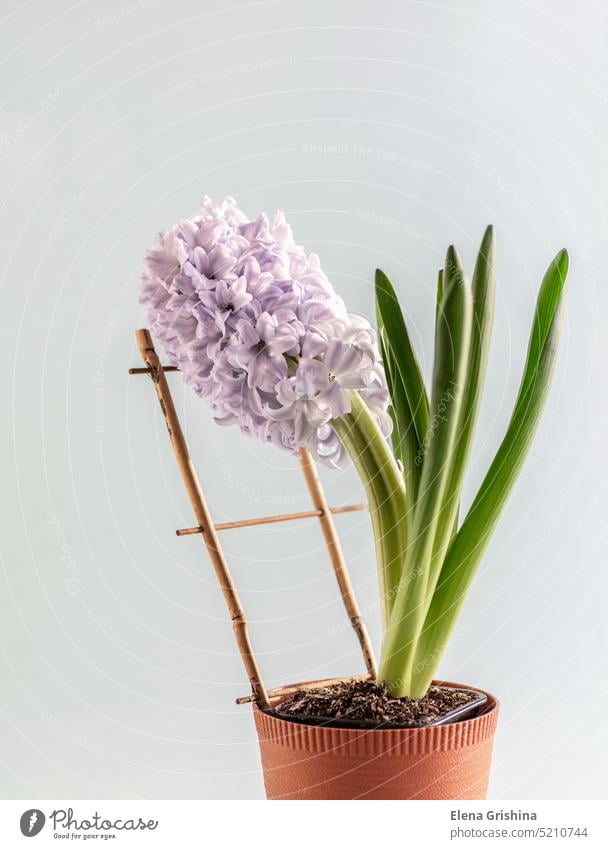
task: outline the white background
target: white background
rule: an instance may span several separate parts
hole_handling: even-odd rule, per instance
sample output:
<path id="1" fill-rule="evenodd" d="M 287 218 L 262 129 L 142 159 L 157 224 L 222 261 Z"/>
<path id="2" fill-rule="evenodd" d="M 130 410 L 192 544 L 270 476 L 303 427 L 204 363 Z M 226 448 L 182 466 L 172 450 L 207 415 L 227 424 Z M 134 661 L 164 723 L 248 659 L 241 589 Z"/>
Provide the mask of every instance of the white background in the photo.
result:
<path id="1" fill-rule="evenodd" d="M 57 843 L 57 837 L 69 834 L 71 845 L 162 847 L 177 845 L 182 849 L 198 848 L 206 837 L 220 836 L 225 845 L 265 846 L 269 834 L 278 831 L 289 834 L 289 844 L 296 849 L 310 846 L 310 830 L 293 828 L 294 820 L 302 814 L 297 801 L 264 804 L 249 801 L 239 804 L 239 817 L 234 817 L 234 802 L 202 802 L 143 800 L 119 801 L 87 800 L 71 804 L 61 800 L 52 800 L 34 805 L 28 800 L 0 802 L 0 833 L 3 849 L 14 849 L 26 845 L 19 826 L 21 815 L 35 807 L 45 815 L 44 827 L 36 836 L 35 846 L 66 845 Z M 607 833 L 605 811 L 602 802 L 578 801 L 565 804 L 554 801 L 538 803 L 516 800 L 500 805 L 490 802 L 408 801 L 372 801 L 363 806 L 354 801 L 308 803 L 307 813 L 321 823 L 325 840 L 349 840 L 356 846 L 368 846 L 378 839 L 378 818 L 390 814 L 408 840 L 424 840 L 432 846 L 494 846 L 527 849 L 531 846 L 548 845 L 560 847 L 584 846 L 588 849 L 605 849 Z M 85 820 L 93 821 L 95 812 L 111 823 L 128 819 L 158 822 L 154 830 L 104 832 L 115 836 L 111 842 L 102 841 L 103 830 L 76 830 L 75 825 L 83 825 Z M 561 828 L 586 830 L 586 837 L 561 837 Z M 522 833 L 536 828 L 545 829 L 546 838 L 526 838 Z M 499 820 L 497 816 L 513 813 L 526 813 L 530 819 Z M 488 837 L 488 831 L 501 832 L 505 829 L 509 837 Z M 471 831 L 484 831 L 486 835 L 471 840 Z M 70 821 L 68 810 L 72 807 L 72 825 L 67 829 L 63 826 Z M 475 814 L 475 819 L 458 819 L 467 814 Z M 84 842 L 86 833 L 97 843 Z"/>
<path id="2" fill-rule="evenodd" d="M 156 231 L 196 211 L 203 194 L 236 196 L 249 215 L 284 207 L 299 241 L 320 254 L 324 268 L 351 308 L 372 317 L 372 270 L 381 264 L 395 280 L 426 372 L 431 358 L 435 276 L 448 242 L 455 241 L 470 269 L 485 225 L 492 220 L 498 233 L 498 303 L 489 375 L 467 489 L 470 500 L 505 430 L 518 385 L 537 288 L 550 257 L 564 245 L 571 251 L 572 269 L 558 369 L 538 439 L 485 558 L 440 673 L 494 691 L 503 702 L 490 793 L 495 798 L 602 798 L 607 788 L 605 576 L 606 364 L 607 12 L 596 2 L 385 2 L 267 0 L 251 3 L 150 0 L 35 3 L 3 0 L 0 159 L 1 295 L 3 402 L 0 604 L 0 796 L 12 798 L 260 798 L 263 794 L 251 709 L 233 702 L 248 691 L 221 598 L 199 538 L 173 535 L 192 520 L 149 380 L 126 376 L 128 366 L 139 365 L 132 334 L 144 319 L 137 301 L 137 272 Z M 346 627 L 319 529 L 313 522 L 231 532 L 224 540 L 250 619 L 267 684 L 362 671 L 355 639 Z M 171 377 L 209 502 L 217 521 L 310 507 L 293 458 L 213 424 L 208 408 Z M 337 519 L 358 595 L 377 646 L 379 637 L 372 540 L 365 513 Z M 333 504 L 362 499 L 355 473 L 322 473 Z"/>

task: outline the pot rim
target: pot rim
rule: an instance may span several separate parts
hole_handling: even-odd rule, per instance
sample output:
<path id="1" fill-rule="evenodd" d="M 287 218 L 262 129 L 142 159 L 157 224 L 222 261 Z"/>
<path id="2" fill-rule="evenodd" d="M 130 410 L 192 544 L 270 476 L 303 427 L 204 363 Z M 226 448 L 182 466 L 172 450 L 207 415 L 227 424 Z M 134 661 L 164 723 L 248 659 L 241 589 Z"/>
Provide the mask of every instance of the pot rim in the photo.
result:
<path id="1" fill-rule="evenodd" d="M 254 703 L 253 707 L 259 738 L 301 751 L 316 752 L 340 750 L 344 755 L 378 754 L 399 756 L 462 749 L 482 742 L 492 737 L 495 731 L 499 712 L 499 702 L 490 692 L 462 683 L 435 679 L 432 683 L 441 686 L 451 686 L 463 689 L 475 689 L 487 696 L 485 708 L 477 716 L 439 725 L 429 725 L 416 727 L 370 728 L 337 727 L 283 719 L 275 714 L 266 712 Z M 289 685 L 305 687 L 315 683 L 322 687 L 324 682 L 336 679 L 318 679 Z M 271 706 L 287 698 L 289 694 L 281 694 L 271 699 Z M 346 676 L 345 680 L 361 676 Z"/>

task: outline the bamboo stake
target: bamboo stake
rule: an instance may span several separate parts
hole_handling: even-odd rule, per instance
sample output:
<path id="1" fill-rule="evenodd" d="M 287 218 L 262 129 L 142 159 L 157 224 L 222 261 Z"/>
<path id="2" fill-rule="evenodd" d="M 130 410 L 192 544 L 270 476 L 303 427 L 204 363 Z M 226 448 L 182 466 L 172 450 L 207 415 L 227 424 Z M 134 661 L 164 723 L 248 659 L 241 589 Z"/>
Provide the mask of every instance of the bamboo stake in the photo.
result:
<path id="1" fill-rule="evenodd" d="M 269 706 L 268 698 L 249 640 L 247 620 L 226 561 L 194 468 L 175 408 L 165 374 L 154 348 L 149 330 L 141 329 L 136 332 L 136 339 L 139 350 L 144 361 L 150 370 L 181 475 L 187 491 L 198 525 L 204 530 L 203 538 L 230 614 L 238 648 L 249 678 L 255 700 L 263 707 Z"/>
<path id="2" fill-rule="evenodd" d="M 300 461 L 303 472 L 314 506 L 320 513 L 319 520 L 336 577 L 345 608 L 360 644 L 367 670 L 372 677 L 376 678 L 376 665 L 372 647 L 366 627 L 358 607 L 331 512 L 312 457 L 307 448 L 301 448 L 300 453 Z"/>
<path id="3" fill-rule="evenodd" d="M 220 531 L 238 528 L 269 524 L 315 517 L 321 517 L 323 511 L 319 510 L 311 510 L 294 513 L 252 518 L 222 523 L 216 523 L 215 526 L 216 531 Z M 331 514 L 339 514 L 367 509 L 367 505 L 361 504 L 359 505 L 348 505 L 330 508 Z M 176 536 L 182 536 L 203 533 L 203 529 L 199 527 L 177 529 Z"/>
<path id="4" fill-rule="evenodd" d="M 146 367 L 142 368 L 141 367 L 137 368 L 131 368 L 127 371 L 130 375 L 145 374 L 152 374 L 152 370 L 150 367 Z M 174 372 L 179 370 L 176 366 L 166 365 L 161 367 L 163 372 Z"/>

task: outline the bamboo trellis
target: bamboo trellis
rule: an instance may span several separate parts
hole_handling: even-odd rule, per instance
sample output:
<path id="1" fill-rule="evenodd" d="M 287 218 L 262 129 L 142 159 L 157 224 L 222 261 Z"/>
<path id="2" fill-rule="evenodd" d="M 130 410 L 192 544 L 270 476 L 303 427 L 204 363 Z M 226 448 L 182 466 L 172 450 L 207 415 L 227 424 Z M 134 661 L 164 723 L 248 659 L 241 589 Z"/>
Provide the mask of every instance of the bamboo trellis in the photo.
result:
<path id="1" fill-rule="evenodd" d="M 129 374 L 148 374 L 152 378 L 181 475 L 198 525 L 175 531 L 178 536 L 201 534 L 209 555 L 229 612 L 238 648 L 252 688 L 252 695 L 237 699 L 237 703 L 256 702 L 262 707 L 269 707 L 272 697 L 289 693 L 295 687 L 291 685 L 266 690 L 250 641 L 247 619 L 220 542 L 218 532 L 231 529 L 315 517 L 319 520 L 345 609 L 359 642 L 367 671 L 367 676 L 375 677 L 375 661 L 367 630 L 358 607 L 333 519 L 333 515 L 365 509 L 366 505 L 359 504 L 336 507 L 329 507 L 313 460 L 307 449 L 300 451 L 300 463 L 313 505 L 313 510 L 215 524 L 212 520 L 176 411 L 165 372 L 177 371 L 176 367 L 161 365 L 148 329 L 141 329 L 136 332 L 136 342 L 146 367 L 129 369 Z"/>

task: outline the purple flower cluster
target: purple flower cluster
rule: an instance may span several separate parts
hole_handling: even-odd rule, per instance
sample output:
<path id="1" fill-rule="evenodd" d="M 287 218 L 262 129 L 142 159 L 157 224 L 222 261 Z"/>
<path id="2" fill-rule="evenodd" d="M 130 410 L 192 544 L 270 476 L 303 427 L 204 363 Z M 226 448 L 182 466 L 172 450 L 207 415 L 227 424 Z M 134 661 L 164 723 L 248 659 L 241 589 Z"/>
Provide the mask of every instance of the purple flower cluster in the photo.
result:
<path id="1" fill-rule="evenodd" d="M 387 413 L 388 395 L 373 328 L 364 318 L 350 314 L 321 269 L 318 258 L 294 243 L 292 232 L 280 211 L 271 222 L 264 214 L 250 222 L 230 197 L 214 205 L 207 197 L 196 217 L 182 221 L 158 235 L 155 248 L 148 253 L 141 281 L 141 301 L 146 307 L 152 332 L 162 344 L 170 360 L 199 395 L 210 402 L 220 424 L 237 423 L 244 432 L 292 451 L 306 445 L 323 461 L 336 465 L 343 456 L 343 450 L 330 421 L 350 411 L 350 391 L 358 390 L 376 416 L 385 434 L 391 430 Z"/>

